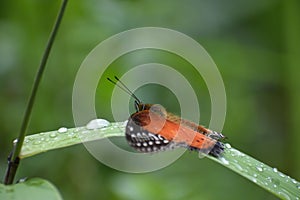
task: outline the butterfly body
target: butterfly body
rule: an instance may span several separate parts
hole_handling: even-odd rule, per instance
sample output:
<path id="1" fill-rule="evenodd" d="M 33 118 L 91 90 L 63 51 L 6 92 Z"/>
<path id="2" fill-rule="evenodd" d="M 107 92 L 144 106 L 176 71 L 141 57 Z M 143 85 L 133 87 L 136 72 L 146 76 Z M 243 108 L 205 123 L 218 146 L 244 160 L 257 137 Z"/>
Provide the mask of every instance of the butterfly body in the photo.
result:
<path id="1" fill-rule="evenodd" d="M 183 147 L 201 152 L 208 153 L 216 157 L 220 155 L 224 149 L 223 144 L 219 140 L 225 137 L 220 133 L 213 131 L 195 123 L 183 119 L 171 113 L 166 112 L 162 106 L 155 104 L 140 104 L 135 106 L 140 110 L 130 116 L 126 128 L 126 138 L 129 144 L 138 151 L 145 152 L 154 152 L 179 147 Z"/>

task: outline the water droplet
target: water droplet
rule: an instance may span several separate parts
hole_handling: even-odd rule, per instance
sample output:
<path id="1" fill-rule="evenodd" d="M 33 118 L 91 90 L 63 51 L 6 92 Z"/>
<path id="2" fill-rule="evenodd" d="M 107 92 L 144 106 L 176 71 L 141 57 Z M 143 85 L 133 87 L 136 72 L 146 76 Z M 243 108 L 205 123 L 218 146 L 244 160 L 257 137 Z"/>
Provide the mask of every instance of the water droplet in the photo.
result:
<path id="1" fill-rule="evenodd" d="M 228 165 L 229 163 L 230 162 L 223 157 L 221 157 L 220 160 L 223 164 Z"/>
<path id="2" fill-rule="evenodd" d="M 299 186 L 298 184 L 297 189 L 300 189 L 300 185 Z"/>
<path id="3" fill-rule="evenodd" d="M 231 148 L 231 145 L 228 143 L 226 143 L 225 146 L 227 148 Z"/>
<path id="4" fill-rule="evenodd" d="M 27 181 L 28 179 L 28 177 L 25 177 L 20 179 L 16 182 L 18 183 L 22 183 Z"/>
<path id="5" fill-rule="evenodd" d="M 256 169 L 260 172 L 262 172 L 264 169 L 261 167 L 256 167 Z"/>
<path id="6" fill-rule="evenodd" d="M 257 174 L 253 174 L 254 178 L 255 177 L 259 176 Z"/>
<path id="7" fill-rule="evenodd" d="M 80 128 L 76 128 L 75 130 L 74 128 L 74 133 L 76 133 L 80 131 Z"/>
<path id="8" fill-rule="evenodd" d="M 51 132 L 49 136 L 50 138 L 54 138 L 58 135 L 54 132 Z"/>
<path id="9" fill-rule="evenodd" d="M 257 183 L 257 179 L 256 178 L 252 178 L 252 181 L 255 183 Z"/>
<path id="10" fill-rule="evenodd" d="M 291 181 L 295 184 L 298 182 L 294 179 L 291 179 Z"/>
<path id="11" fill-rule="evenodd" d="M 33 142 L 34 145 L 38 145 L 42 143 L 41 142 L 40 140 L 37 140 Z"/>
<path id="12" fill-rule="evenodd" d="M 91 120 L 86 126 L 86 128 L 90 130 L 97 129 L 109 126 L 110 122 L 104 119 L 93 119 L 95 120 Z"/>
<path id="13" fill-rule="evenodd" d="M 278 171 L 278 169 L 277 168 L 273 168 L 273 170 L 276 174 Z"/>
<path id="14" fill-rule="evenodd" d="M 16 140 L 13 140 L 13 144 L 16 144 L 18 141 L 18 139 L 14 139 Z"/>
<path id="15" fill-rule="evenodd" d="M 237 170 L 242 171 L 243 169 L 240 165 L 236 163 L 237 161 L 231 164 L 237 169 Z"/>
<path id="16" fill-rule="evenodd" d="M 266 179 L 268 182 L 272 182 L 272 178 L 271 177 L 267 177 Z"/>
<path id="17" fill-rule="evenodd" d="M 239 151 L 235 149 L 231 148 L 233 149 L 230 149 L 230 152 L 232 156 L 244 157 L 245 155 Z"/>
<path id="18" fill-rule="evenodd" d="M 264 185 L 268 186 L 268 182 L 264 182 Z"/>
<path id="19" fill-rule="evenodd" d="M 283 177 L 284 179 L 285 175 L 283 173 L 279 172 L 279 174 L 278 172 L 279 176 Z"/>
<path id="20" fill-rule="evenodd" d="M 282 192 L 278 192 L 278 194 L 283 197 L 285 197 L 282 199 L 290 200 L 291 199 L 288 194 Z"/>
<path id="21" fill-rule="evenodd" d="M 68 129 L 66 127 L 62 127 L 58 129 L 59 134 L 60 133 L 64 133 L 68 131 Z"/>
<path id="22" fill-rule="evenodd" d="M 71 137 L 69 138 L 73 137 L 73 138 L 77 137 L 76 133 L 75 135 L 74 132 L 70 132 L 68 135 L 68 137 Z"/>
<path id="23" fill-rule="evenodd" d="M 40 141 L 44 141 L 45 139 L 46 138 L 42 137 L 41 136 Z"/>

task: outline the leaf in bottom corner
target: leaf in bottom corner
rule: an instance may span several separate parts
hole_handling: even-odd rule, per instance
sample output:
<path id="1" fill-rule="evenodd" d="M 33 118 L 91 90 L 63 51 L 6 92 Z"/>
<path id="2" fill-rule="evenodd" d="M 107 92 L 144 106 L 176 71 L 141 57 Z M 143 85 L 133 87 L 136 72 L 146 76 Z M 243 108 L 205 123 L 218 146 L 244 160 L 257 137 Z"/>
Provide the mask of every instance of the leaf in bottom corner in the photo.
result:
<path id="1" fill-rule="evenodd" d="M 40 178 L 31 178 L 33 179 L 29 179 L 24 182 L 12 185 L 6 185 L 0 184 L 0 199 L 7 200 L 41 200 L 39 199 L 48 200 L 62 200 L 62 198 L 59 192 L 55 186 L 48 181 Z"/>

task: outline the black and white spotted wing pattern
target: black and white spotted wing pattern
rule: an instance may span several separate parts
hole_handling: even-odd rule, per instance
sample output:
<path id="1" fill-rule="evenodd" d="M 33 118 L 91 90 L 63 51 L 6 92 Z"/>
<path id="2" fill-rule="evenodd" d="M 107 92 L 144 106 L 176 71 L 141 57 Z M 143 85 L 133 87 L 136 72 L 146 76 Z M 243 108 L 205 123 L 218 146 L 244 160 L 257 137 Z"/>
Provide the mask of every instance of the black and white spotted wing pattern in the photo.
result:
<path id="1" fill-rule="evenodd" d="M 143 128 L 142 126 L 138 125 L 130 118 L 128 121 L 126 128 L 126 139 L 130 146 L 131 146 L 138 151 L 143 152 L 155 152 L 165 150 L 173 147 L 173 143 L 166 139 L 162 136 L 154 133 L 152 133 Z"/>
<path id="2" fill-rule="evenodd" d="M 149 131 L 145 128 L 150 123 L 150 119 L 148 114 L 143 113 L 134 113 L 128 120 L 126 127 L 125 135 L 127 140 L 128 144 L 138 151 L 147 153 L 152 152 L 156 152 L 180 147 L 187 148 L 190 150 L 193 150 L 207 153 L 216 157 L 219 157 L 220 153 L 224 151 L 224 147 L 221 142 L 217 141 L 212 148 L 206 149 L 201 149 L 188 145 L 188 143 L 169 140 L 159 134 L 154 133 Z M 213 139 L 215 138 L 209 137 Z"/>

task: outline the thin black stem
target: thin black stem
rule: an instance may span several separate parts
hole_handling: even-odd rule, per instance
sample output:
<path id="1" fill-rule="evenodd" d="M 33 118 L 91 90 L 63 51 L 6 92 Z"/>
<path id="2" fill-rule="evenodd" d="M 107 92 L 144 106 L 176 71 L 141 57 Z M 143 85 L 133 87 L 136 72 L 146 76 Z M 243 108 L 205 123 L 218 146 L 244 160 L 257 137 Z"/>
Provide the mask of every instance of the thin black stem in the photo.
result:
<path id="1" fill-rule="evenodd" d="M 8 158 L 8 165 L 7 170 L 5 175 L 4 184 L 9 185 L 7 184 L 12 184 L 18 167 L 19 161 L 19 156 L 24 140 L 31 115 L 32 110 L 37 92 L 47 61 L 57 33 L 60 24 L 66 7 L 67 3 L 68 0 L 63 0 L 62 4 L 61 6 L 56 20 L 49 38 L 38 69 L 33 86 L 26 109 L 22 123 L 18 138 L 14 146 L 11 154 Z"/>

